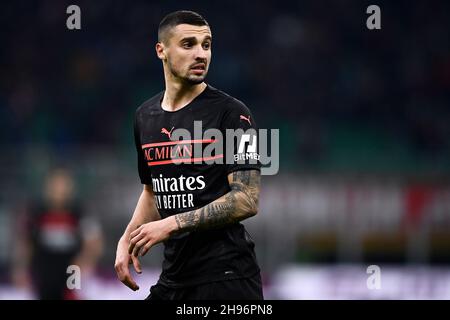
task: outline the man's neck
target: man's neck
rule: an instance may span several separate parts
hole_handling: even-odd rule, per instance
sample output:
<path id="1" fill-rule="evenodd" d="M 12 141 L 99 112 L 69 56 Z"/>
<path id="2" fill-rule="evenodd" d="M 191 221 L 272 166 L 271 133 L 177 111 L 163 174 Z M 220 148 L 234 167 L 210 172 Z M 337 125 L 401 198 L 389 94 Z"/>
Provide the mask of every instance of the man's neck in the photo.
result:
<path id="1" fill-rule="evenodd" d="M 178 110 L 186 106 L 200 94 L 204 91 L 207 86 L 205 82 L 195 85 L 184 85 L 180 83 L 168 82 L 166 80 L 166 88 L 163 99 L 161 105 L 164 110 L 173 112 Z"/>

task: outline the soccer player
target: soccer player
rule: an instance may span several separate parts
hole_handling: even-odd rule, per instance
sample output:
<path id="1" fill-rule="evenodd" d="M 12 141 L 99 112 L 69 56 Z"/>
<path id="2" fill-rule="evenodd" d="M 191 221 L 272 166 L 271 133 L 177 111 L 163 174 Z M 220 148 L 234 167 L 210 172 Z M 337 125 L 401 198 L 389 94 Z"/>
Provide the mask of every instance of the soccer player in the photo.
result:
<path id="1" fill-rule="evenodd" d="M 103 238 L 100 226 L 96 220 L 84 213 L 74 195 L 75 182 L 69 171 L 60 167 L 49 172 L 46 180 L 43 199 L 36 200 L 31 204 L 26 216 L 22 217 L 17 234 L 17 247 L 14 251 L 14 266 L 12 275 L 14 283 L 18 286 L 32 291 L 37 299 L 45 300 L 79 299 L 75 290 L 69 290 L 67 283 L 69 275 L 66 271 L 70 265 L 77 265 L 84 272 L 93 270 L 101 254 Z"/>
<path id="2" fill-rule="evenodd" d="M 178 11 L 168 14 L 159 25 L 156 53 L 163 65 L 165 80 L 165 90 L 143 103 L 136 111 L 134 126 L 135 141 L 138 157 L 138 170 L 143 189 L 132 217 L 117 247 L 115 267 L 119 280 L 133 290 L 140 289 L 129 272 L 129 264 L 133 264 L 136 272 L 142 273 L 138 257 L 145 255 L 151 247 L 160 242 L 164 242 L 164 260 L 159 280 L 150 290 L 149 300 L 248 299 L 257 300 L 263 298 L 260 270 L 256 259 L 253 240 L 240 222 L 257 214 L 260 183 L 260 163 L 253 161 L 208 164 L 192 154 L 195 145 L 204 148 L 213 141 L 206 139 L 175 141 L 171 140 L 174 129 L 184 129 L 194 136 L 194 121 L 202 121 L 203 131 L 209 128 L 216 128 L 222 132 L 228 129 L 257 129 L 248 108 L 240 101 L 204 82 L 211 60 L 212 34 L 207 21 L 197 13 L 190 11 Z M 211 157 L 217 159 L 226 156 L 219 153 Z M 181 158 L 185 162 L 177 163 Z"/>

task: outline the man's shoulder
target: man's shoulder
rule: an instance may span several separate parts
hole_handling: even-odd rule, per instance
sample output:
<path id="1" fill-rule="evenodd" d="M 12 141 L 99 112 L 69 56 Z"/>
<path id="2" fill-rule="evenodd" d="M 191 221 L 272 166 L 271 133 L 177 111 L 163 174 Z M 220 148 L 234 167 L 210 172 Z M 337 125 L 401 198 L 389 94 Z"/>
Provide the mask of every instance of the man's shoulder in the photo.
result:
<path id="1" fill-rule="evenodd" d="M 136 110 L 136 114 L 151 114 L 152 112 L 156 112 L 160 110 L 159 106 L 160 102 L 161 99 L 165 91 L 161 91 L 152 97 L 142 103 Z"/>
<path id="2" fill-rule="evenodd" d="M 215 96 L 218 99 L 220 99 L 221 104 L 224 109 L 225 112 L 230 112 L 236 110 L 248 110 L 248 108 L 245 103 L 231 95 L 223 91 L 213 87 L 209 85 L 209 87 L 211 94 Z"/>

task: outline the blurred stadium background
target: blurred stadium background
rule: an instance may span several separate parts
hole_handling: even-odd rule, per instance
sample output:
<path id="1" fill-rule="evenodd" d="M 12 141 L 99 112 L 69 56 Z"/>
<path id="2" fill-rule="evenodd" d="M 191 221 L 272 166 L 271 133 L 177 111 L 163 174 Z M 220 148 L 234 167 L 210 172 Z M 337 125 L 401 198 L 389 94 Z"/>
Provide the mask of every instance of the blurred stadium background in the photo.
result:
<path id="1" fill-rule="evenodd" d="M 264 176 L 259 215 L 244 223 L 255 240 L 258 258 L 263 271 L 266 299 L 450 299 L 450 53 L 449 2 L 403 1 L 370 3 L 342 0 L 326 2 L 310 1 L 173 1 L 169 3 L 145 1 L 2 1 L 0 13 L 0 299 L 34 299 L 33 292 L 13 282 L 15 249 L 21 235 L 18 221 L 30 202 L 41 194 L 43 179 L 52 168 L 62 165 L 70 169 L 76 181 L 76 194 L 86 213 L 97 220 L 103 236 L 103 249 L 94 270 L 82 274 L 82 289 L 77 292 L 81 299 L 142 299 L 158 277 L 162 258 L 161 245 L 143 259 L 145 272 L 136 278 L 142 289 L 134 293 L 117 281 L 113 267 L 117 241 L 132 213 L 141 190 L 137 174 L 132 129 L 134 111 L 139 104 L 164 88 L 162 68 L 154 53 L 157 25 L 166 12 L 181 9 L 197 10 L 209 21 L 214 36 L 213 55 L 208 82 L 242 100 L 251 108 L 260 128 L 280 128 L 280 170 L 278 176 Z M 66 7 L 71 4 L 80 5 L 82 15 L 82 30 L 70 31 L 66 28 Z M 382 30 L 369 31 L 366 26 L 368 4 L 378 4 L 381 8 Z M 369 290 L 366 285 L 368 265 L 381 267 L 381 290 Z"/>

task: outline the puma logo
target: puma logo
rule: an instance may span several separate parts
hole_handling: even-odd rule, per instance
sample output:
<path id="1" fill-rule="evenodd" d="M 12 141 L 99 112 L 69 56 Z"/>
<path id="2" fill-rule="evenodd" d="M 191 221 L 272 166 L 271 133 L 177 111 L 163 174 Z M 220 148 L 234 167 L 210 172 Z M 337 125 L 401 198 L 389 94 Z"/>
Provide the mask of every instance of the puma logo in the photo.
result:
<path id="1" fill-rule="evenodd" d="M 162 128 L 161 131 L 161 133 L 166 134 L 169 138 L 170 140 L 171 138 L 171 134 L 174 128 L 173 126 L 169 132 L 166 128 Z"/>
<path id="2" fill-rule="evenodd" d="M 246 117 L 244 115 L 240 115 L 240 120 L 246 120 L 249 124 L 250 125 L 251 125 L 250 118 L 250 116 Z"/>

